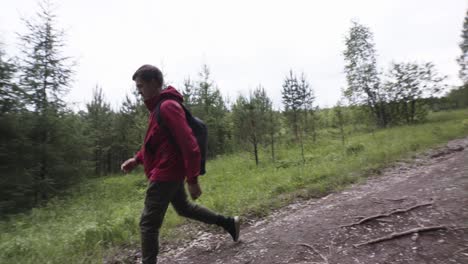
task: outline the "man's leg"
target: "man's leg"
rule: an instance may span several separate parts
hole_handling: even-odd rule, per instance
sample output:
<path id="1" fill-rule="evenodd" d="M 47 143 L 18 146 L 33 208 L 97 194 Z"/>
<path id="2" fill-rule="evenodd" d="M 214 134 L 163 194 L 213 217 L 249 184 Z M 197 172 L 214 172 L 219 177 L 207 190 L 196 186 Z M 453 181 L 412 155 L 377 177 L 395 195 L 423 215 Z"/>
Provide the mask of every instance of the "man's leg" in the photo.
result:
<path id="1" fill-rule="evenodd" d="M 143 264 L 156 264 L 157 256 L 159 249 L 159 230 L 163 222 L 164 217 L 170 201 L 176 192 L 181 182 L 151 182 L 146 192 L 145 203 L 144 209 L 140 220 L 142 260 Z"/>
<path id="2" fill-rule="evenodd" d="M 215 213 L 204 207 L 190 202 L 186 193 L 183 182 L 178 188 L 176 192 L 171 201 L 171 203 L 176 211 L 179 215 L 209 224 L 215 224 L 224 228 L 228 232 L 230 233 L 234 241 L 237 241 L 239 236 L 239 217 L 226 217 L 222 215 Z"/>

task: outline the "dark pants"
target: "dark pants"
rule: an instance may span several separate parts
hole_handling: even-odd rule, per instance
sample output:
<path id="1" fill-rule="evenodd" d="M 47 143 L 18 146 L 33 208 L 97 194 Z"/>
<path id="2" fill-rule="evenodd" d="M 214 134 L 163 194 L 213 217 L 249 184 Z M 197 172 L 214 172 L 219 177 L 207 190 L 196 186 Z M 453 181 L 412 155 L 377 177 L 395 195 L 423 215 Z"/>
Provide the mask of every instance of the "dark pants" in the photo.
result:
<path id="1" fill-rule="evenodd" d="M 182 216 L 200 221 L 209 224 L 216 224 L 220 216 L 217 214 L 205 208 L 190 202 L 189 201 L 184 186 L 184 182 L 151 182 L 146 193 L 145 204 L 140 223 L 142 250 L 142 260 L 143 264 L 155 264 L 157 260 L 157 256 L 159 251 L 159 230 L 163 222 L 164 217 L 170 202 L 177 213 Z"/>

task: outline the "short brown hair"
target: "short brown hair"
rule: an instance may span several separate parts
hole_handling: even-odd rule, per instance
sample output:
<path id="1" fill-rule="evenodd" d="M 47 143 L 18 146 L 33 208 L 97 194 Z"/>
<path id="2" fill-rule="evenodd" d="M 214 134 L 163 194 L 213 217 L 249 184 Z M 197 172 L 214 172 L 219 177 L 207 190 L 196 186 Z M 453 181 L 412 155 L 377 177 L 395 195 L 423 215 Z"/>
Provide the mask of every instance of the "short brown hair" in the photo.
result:
<path id="1" fill-rule="evenodd" d="M 162 86 L 164 81 L 162 72 L 156 67 L 155 66 L 146 64 L 142 66 L 133 74 L 132 79 L 134 81 L 138 78 L 146 82 L 148 82 L 154 79 L 155 79 L 160 86 Z"/>

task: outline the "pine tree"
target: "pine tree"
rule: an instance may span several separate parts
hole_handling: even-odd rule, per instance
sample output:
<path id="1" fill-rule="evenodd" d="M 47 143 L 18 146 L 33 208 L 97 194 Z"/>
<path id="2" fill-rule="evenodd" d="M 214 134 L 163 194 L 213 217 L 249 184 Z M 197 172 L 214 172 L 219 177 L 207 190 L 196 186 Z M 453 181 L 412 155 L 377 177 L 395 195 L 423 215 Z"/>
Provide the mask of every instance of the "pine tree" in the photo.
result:
<path id="1" fill-rule="evenodd" d="M 184 105 L 189 109 L 191 109 L 191 106 L 195 104 L 193 101 L 194 99 L 194 84 L 191 80 L 190 77 L 189 77 L 184 80 L 184 90 L 183 88 L 182 93 L 184 100 Z"/>
<path id="2" fill-rule="evenodd" d="M 20 36 L 20 40 L 22 44 L 21 79 L 21 85 L 25 90 L 28 95 L 30 105 L 34 108 L 35 112 L 41 115 L 45 114 L 49 111 L 58 111 L 64 108 L 65 105 L 63 100 L 64 96 L 68 91 L 71 80 L 73 64 L 68 57 L 62 55 L 62 49 L 65 45 L 64 40 L 64 31 L 56 29 L 55 24 L 56 16 L 52 11 L 52 5 L 47 0 L 39 3 L 40 10 L 36 15 L 36 19 L 24 20 L 28 32 Z"/>
<path id="3" fill-rule="evenodd" d="M 228 127 L 228 123 L 226 119 L 227 109 L 224 101 L 219 90 L 211 78 L 211 74 L 208 65 L 203 65 L 200 73 L 199 74 L 199 79 L 193 87 L 193 91 L 190 96 L 191 106 L 192 113 L 206 122 L 208 129 L 209 136 L 208 139 L 208 149 L 207 156 L 212 157 L 227 152 L 227 141 L 230 136 Z"/>
<path id="4" fill-rule="evenodd" d="M 283 85 L 282 94 L 282 100 L 285 107 L 285 112 L 287 119 L 293 128 L 293 131 L 296 141 L 299 139 L 299 117 L 302 106 L 303 108 L 304 102 L 303 94 L 300 90 L 299 83 L 296 76 L 294 75 L 292 70 L 290 70 L 289 75 L 285 77 Z"/>
<path id="5" fill-rule="evenodd" d="M 13 78 L 17 70 L 12 59 L 8 59 L 3 49 L 3 46 L 0 42 L 0 115 L 13 111 L 21 109 L 20 101 L 22 96 L 21 92 L 18 86 L 14 82 Z"/>
<path id="6" fill-rule="evenodd" d="M 47 1 L 39 2 L 39 9 L 34 19 L 24 19 L 27 31 L 20 36 L 22 51 L 20 63 L 20 85 L 26 95 L 26 106 L 34 112 L 34 123 L 31 134 L 35 164 L 29 169 L 33 179 L 34 194 L 36 203 L 47 199 L 51 194 L 55 193 L 61 185 L 66 185 L 78 176 L 70 172 L 66 158 L 73 156 L 68 154 L 63 144 L 58 144 L 64 136 L 72 139 L 74 131 L 66 131 L 68 127 L 60 123 L 67 114 L 63 99 L 68 90 L 72 74 L 72 65 L 69 58 L 62 55 L 62 49 L 65 45 L 63 31 L 55 29 L 56 17 L 52 10 L 52 5 Z"/>
<path id="7" fill-rule="evenodd" d="M 87 110 L 86 118 L 88 125 L 88 141 L 92 150 L 92 160 L 95 169 L 94 171 L 95 175 L 103 175 L 110 172 L 109 162 L 107 158 L 110 154 L 110 148 L 113 142 L 112 138 L 112 134 L 110 129 L 112 125 L 112 118 L 113 114 L 110 108 L 110 104 L 106 102 L 102 89 L 97 86 L 93 92 L 93 99 L 90 103 L 86 104 Z"/>
<path id="8" fill-rule="evenodd" d="M 310 85 L 310 84 L 305 75 L 305 73 L 302 73 L 300 78 L 298 81 L 299 93 L 302 98 L 302 125 L 301 134 L 303 130 L 303 132 L 307 134 L 310 128 L 312 133 L 314 143 L 316 142 L 317 132 L 316 134 L 317 117 L 314 113 L 319 109 L 314 106 L 315 97 L 314 92 Z"/>
<path id="9" fill-rule="evenodd" d="M 5 216 L 9 213 L 18 212 L 23 208 L 27 208 L 31 206 L 31 202 L 29 195 L 31 190 L 30 185 L 30 180 L 27 168 L 31 166 L 31 150 L 29 138 L 27 137 L 30 133 L 31 118 L 21 101 L 23 96 L 14 79 L 17 68 L 13 60 L 7 58 L 2 46 L 0 43 L 0 148 L 0 217 Z"/>
<path id="10" fill-rule="evenodd" d="M 251 152 L 255 160 L 256 165 L 259 166 L 259 145 L 268 143 L 267 136 L 270 132 L 269 121 L 271 117 L 272 109 L 272 104 L 263 87 L 260 84 L 247 98 L 241 95 L 240 95 L 233 106 L 233 116 L 235 128 L 235 133 L 240 144 L 247 143 L 252 147 Z"/>
<path id="11" fill-rule="evenodd" d="M 462 51 L 462 53 L 458 59 L 459 60 L 457 60 L 460 66 L 459 76 L 462 81 L 463 81 L 464 85 L 468 85 L 468 10 L 465 16 L 461 38 L 462 36 L 462 42 L 460 43 L 460 47 Z"/>
<path id="12" fill-rule="evenodd" d="M 370 109 L 377 123 L 380 127 L 384 127 L 388 124 L 387 115 L 385 109 L 385 104 L 380 89 L 380 78 L 377 70 L 375 45 L 373 41 L 373 35 L 369 28 L 354 21 L 353 20 L 349 35 L 345 38 L 346 48 L 344 52 L 345 64 L 345 70 L 348 86 L 344 93 L 347 98 L 354 104 L 364 104 Z"/>

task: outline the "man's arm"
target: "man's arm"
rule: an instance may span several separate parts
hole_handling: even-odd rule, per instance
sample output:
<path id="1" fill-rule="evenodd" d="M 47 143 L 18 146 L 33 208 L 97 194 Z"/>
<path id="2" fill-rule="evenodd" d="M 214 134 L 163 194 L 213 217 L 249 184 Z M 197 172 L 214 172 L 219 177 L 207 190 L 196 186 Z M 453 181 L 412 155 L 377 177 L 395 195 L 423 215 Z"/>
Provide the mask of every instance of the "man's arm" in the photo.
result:
<path id="1" fill-rule="evenodd" d="M 143 162 L 143 152 L 140 148 L 139 152 L 138 150 L 134 157 L 137 163 L 138 164 L 142 164 Z"/>
<path id="2" fill-rule="evenodd" d="M 180 104 L 173 100 L 166 100 L 161 104 L 160 111 L 161 116 L 164 123 L 168 128 L 175 142 L 181 150 L 184 162 L 187 181 L 190 184 L 196 184 L 200 169 L 200 163 L 201 157 L 198 145 L 191 129 L 187 122 L 184 110 Z"/>

